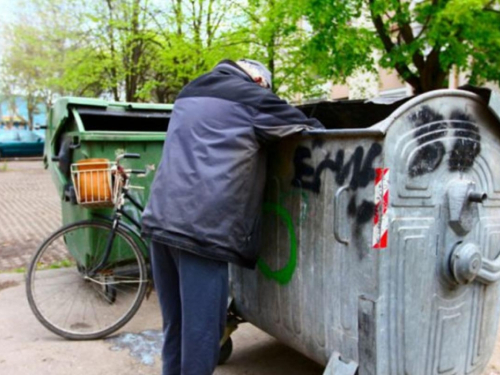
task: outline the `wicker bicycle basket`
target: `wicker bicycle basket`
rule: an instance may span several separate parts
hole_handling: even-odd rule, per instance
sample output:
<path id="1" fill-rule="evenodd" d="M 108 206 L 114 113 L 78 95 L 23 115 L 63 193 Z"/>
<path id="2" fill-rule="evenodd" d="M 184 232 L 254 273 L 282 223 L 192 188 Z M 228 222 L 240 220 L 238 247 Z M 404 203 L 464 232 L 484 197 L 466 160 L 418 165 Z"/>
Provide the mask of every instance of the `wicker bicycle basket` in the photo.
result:
<path id="1" fill-rule="evenodd" d="M 72 164 L 71 167 L 71 174 L 76 194 L 78 204 L 89 208 L 98 207 L 111 207 L 116 203 L 118 190 L 116 184 L 118 184 L 120 179 L 116 179 L 113 172 L 115 164 L 107 159 L 84 159 Z"/>

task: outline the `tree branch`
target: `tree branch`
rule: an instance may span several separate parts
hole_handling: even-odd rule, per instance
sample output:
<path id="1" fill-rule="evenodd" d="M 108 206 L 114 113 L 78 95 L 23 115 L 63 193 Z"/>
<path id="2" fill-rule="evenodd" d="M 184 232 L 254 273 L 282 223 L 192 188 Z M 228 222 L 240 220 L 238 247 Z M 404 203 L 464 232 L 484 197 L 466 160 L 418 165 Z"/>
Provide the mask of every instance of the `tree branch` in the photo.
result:
<path id="1" fill-rule="evenodd" d="M 209 46 L 211 45 L 213 32 L 211 20 L 213 10 L 212 8 L 214 0 L 209 0 L 209 1 L 206 18 L 207 41 L 207 43 L 208 47 Z"/>
<path id="2" fill-rule="evenodd" d="M 250 17 L 254 22 L 258 24 L 262 24 L 262 23 L 261 19 L 241 5 L 237 3 L 236 4 L 240 9 L 242 11 Z"/>
<path id="3" fill-rule="evenodd" d="M 374 1 L 376 0 L 369 0 L 370 6 L 370 12 L 374 26 L 382 42 L 387 53 L 393 52 L 395 45 L 386 31 L 384 23 L 380 15 L 376 15 L 373 9 Z M 413 74 L 406 64 L 400 62 L 395 64 L 395 68 L 398 73 L 411 85 L 418 91 L 422 90 L 421 89 L 420 82 L 417 76 Z"/>
<path id="4" fill-rule="evenodd" d="M 498 13 L 500 11 L 489 8 L 494 5 L 496 1 L 497 0 L 491 0 L 489 3 L 484 6 L 483 10 L 489 11 L 488 10 Z"/>
<path id="5" fill-rule="evenodd" d="M 414 38 L 417 39 L 419 39 L 423 34 L 424 32 L 427 28 L 430 22 L 431 16 L 432 15 L 428 15 L 425 22 L 422 26 L 422 28 L 418 35 Z"/>
<path id="6" fill-rule="evenodd" d="M 402 37 L 404 42 L 408 45 L 412 44 L 416 40 L 413 34 L 413 30 L 411 26 L 411 19 L 407 22 L 401 22 L 397 19 L 397 23 L 400 28 L 400 34 Z M 425 60 L 423 55 L 421 54 L 419 49 L 416 49 L 412 56 L 413 63 L 420 73 L 424 69 L 425 65 Z M 399 1 L 398 11 L 401 13 L 402 11 L 402 5 L 400 0 Z"/>
<path id="7" fill-rule="evenodd" d="M 153 21 L 156 25 L 159 32 L 160 33 L 156 35 L 161 35 L 165 40 L 168 46 L 171 47 L 170 35 L 164 30 L 157 18 L 153 13 L 145 9 L 145 11 L 147 11 L 151 17 Z M 151 38 L 151 41 L 156 44 L 160 45 L 160 43 Z"/>

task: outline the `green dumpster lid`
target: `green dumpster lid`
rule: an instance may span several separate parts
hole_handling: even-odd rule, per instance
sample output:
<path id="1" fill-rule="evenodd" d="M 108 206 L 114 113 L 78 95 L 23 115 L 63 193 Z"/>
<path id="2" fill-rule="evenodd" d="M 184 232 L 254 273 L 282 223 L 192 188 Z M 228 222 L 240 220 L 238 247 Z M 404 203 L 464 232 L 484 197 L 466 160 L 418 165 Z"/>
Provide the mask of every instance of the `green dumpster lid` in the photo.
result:
<path id="1" fill-rule="evenodd" d="M 62 97 L 57 99 L 52 108 L 50 122 L 53 127 L 57 128 L 62 125 L 69 116 L 69 109 L 82 107 L 87 109 L 92 108 L 99 110 L 121 111 L 126 112 L 126 111 L 157 112 L 170 112 L 173 108 L 173 104 L 136 103 L 108 101 L 102 99 L 75 97 Z"/>

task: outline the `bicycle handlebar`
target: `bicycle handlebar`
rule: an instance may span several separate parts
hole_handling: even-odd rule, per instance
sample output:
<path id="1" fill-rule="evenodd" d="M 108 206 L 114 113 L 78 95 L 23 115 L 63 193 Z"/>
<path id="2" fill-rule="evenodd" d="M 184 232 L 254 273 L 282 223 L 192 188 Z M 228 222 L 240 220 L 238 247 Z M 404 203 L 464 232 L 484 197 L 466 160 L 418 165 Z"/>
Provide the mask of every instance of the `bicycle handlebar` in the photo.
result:
<path id="1" fill-rule="evenodd" d="M 135 169 L 131 169 L 130 172 L 132 174 L 145 174 L 148 172 L 145 170 Z M 128 170 L 127 171 L 128 173 Z"/>
<path id="2" fill-rule="evenodd" d="M 127 153 L 123 154 L 124 159 L 125 158 L 132 159 L 140 159 L 141 155 L 136 153 Z"/>
<path id="3" fill-rule="evenodd" d="M 136 153 L 125 153 L 118 155 L 116 159 L 116 169 L 117 173 L 121 175 L 125 180 L 128 179 L 131 174 L 147 176 L 149 170 L 147 169 L 144 170 L 140 169 L 126 169 L 121 165 L 120 164 L 120 160 L 123 159 L 138 159 L 142 156 L 141 155 Z"/>
<path id="4" fill-rule="evenodd" d="M 141 155 L 136 153 L 125 153 L 117 156 L 116 161 L 118 162 L 122 159 L 140 159 Z"/>

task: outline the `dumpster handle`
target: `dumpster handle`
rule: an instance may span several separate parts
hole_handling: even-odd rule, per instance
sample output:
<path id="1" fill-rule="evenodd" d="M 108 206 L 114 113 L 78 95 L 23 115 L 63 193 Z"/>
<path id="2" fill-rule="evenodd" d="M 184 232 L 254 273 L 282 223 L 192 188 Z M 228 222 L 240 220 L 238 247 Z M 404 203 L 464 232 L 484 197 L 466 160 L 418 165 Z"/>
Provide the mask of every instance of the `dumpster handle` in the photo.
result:
<path id="1" fill-rule="evenodd" d="M 488 259 L 483 257 L 479 245 L 472 243 L 465 243 L 459 242 L 452 251 L 451 253 L 449 265 L 455 282 L 460 285 L 468 284 L 475 280 L 476 280 L 486 285 L 500 281 L 500 255 L 493 259 Z"/>
<path id="2" fill-rule="evenodd" d="M 341 209 L 340 202 L 341 197 L 344 192 L 349 190 L 351 188 L 347 185 L 339 188 L 335 194 L 334 199 L 334 226 L 333 230 L 335 238 L 339 242 L 348 245 L 350 241 L 341 237 L 340 230 Z"/>
<path id="3" fill-rule="evenodd" d="M 482 266 L 478 273 L 478 280 L 484 284 L 488 284 L 496 282 L 500 280 L 500 255 L 496 259 L 492 260 L 487 259 L 483 258 L 482 261 Z"/>

